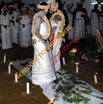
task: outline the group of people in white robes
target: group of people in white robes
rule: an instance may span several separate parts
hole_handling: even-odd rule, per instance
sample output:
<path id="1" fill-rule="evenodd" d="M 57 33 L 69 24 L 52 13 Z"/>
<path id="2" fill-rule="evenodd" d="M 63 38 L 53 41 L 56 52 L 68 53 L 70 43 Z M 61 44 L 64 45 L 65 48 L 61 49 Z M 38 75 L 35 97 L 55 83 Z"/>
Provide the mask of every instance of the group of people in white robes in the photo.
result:
<path id="1" fill-rule="evenodd" d="M 33 16 L 32 14 L 28 12 L 28 7 L 26 5 L 22 5 L 21 8 L 21 10 L 18 10 L 21 12 L 16 11 L 14 6 L 15 5 L 11 4 L 8 6 L 7 4 L 3 4 L 5 5 L 2 5 L 0 17 L 0 25 L 1 43 L 2 49 L 9 49 L 13 47 L 13 43 L 17 45 L 19 44 L 19 47 L 23 47 L 26 48 L 33 45 L 31 43 L 32 40 L 31 39 L 32 36 L 31 29 L 32 18 Z"/>
<path id="2" fill-rule="evenodd" d="M 78 40 L 82 38 L 85 38 L 86 36 L 90 36 L 90 35 L 94 37 L 95 35 L 96 37 L 96 31 L 99 30 L 100 30 L 103 35 L 103 6 L 101 3 L 101 13 L 98 9 L 98 4 L 95 4 L 93 9 L 92 9 L 90 17 L 88 15 L 87 10 L 83 7 L 83 3 L 84 2 L 80 1 L 76 3 L 78 4 L 77 5 L 76 10 L 75 8 L 73 12 L 72 10 L 73 4 L 71 3 L 72 4 L 67 4 L 66 7 L 66 11 L 68 18 L 68 25 L 69 23 L 72 27 L 72 30 L 68 32 L 68 38 L 69 40 L 73 39 Z"/>

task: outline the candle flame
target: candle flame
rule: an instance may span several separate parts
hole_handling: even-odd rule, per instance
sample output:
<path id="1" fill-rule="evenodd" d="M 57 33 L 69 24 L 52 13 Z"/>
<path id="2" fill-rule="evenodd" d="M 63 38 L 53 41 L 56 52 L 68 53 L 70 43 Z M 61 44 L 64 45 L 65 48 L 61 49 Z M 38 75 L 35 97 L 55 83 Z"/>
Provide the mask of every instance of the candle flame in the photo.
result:
<path id="1" fill-rule="evenodd" d="M 6 56 L 6 54 L 3 55 Z"/>
<path id="2" fill-rule="evenodd" d="M 77 62 L 76 61 L 75 65 L 79 65 L 81 63 Z"/>
<path id="3" fill-rule="evenodd" d="M 55 98 L 54 95 L 51 100 L 51 102 L 52 104 Z"/>
<path id="4" fill-rule="evenodd" d="M 99 73 L 94 73 L 96 75 Z"/>
<path id="5" fill-rule="evenodd" d="M 52 104 L 54 101 L 55 97 L 53 96 L 51 100 L 50 99 L 50 103 L 49 101 L 48 104 Z"/>
<path id="6" fill-rule="evenodd" d="M 12 62 L 10 62 L 9 65 L 12 65 Z"/>
<path id="7" fill-rule="evenodd" d="M 78 51 L 77 50 L 76 48 L 73 48 L 73 49 L 69 51 L 74 53 Z"/>

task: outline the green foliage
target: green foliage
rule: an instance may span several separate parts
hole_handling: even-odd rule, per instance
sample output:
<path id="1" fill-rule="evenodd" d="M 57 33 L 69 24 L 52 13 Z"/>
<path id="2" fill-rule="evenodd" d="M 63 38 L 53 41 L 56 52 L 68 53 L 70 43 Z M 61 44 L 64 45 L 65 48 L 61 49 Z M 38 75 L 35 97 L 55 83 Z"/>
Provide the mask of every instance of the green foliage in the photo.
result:
<path id="1" fill-rule="evenodd" d="M 73 76 L 72 75 L 67 73 L 63 73 L 61 76 L 54 81 L 53 87 L 56 92 L 57 93 L 62 92 L 63 94 L 63 99 L 70 103 L 74 103 L 75 102 L 77 104 L 79 104 L 81 101 L 83 104 L 87 104 L 91 99 L 87 97 L 89 95 L 100 99 L 103 99 L 103 97 L 99 96 L 97 96 L 93 95 L 92 91 L 93 92 L 90 88 L 89 89 L 86 83 L 84 82 L 83 82 L 77 78 Z M 100 104 L 103 104 L 103 103 L 100 102 Z M 85 96 L 86 94 L 87 96 Z"/>

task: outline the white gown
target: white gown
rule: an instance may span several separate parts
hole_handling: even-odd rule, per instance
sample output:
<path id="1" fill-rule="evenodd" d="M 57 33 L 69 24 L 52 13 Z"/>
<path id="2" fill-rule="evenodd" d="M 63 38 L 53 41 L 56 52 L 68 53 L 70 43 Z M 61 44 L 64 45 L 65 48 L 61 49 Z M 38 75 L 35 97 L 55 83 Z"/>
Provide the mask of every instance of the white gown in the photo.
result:
<path id="1" fill-rule="evenodd" d="M 19 46 L 22 47 L 27 47 L 31 46 L 31 22 L 30 17 L 26 16 L 22 16 L 22 19 L 20 20 L 19 27 Z"/>
<path id="2" fill-rule="evenodd" d="M 8 49 L 12 48 L 12 40 L 11 31 L 10 22 L 10 18 L 8 14 L 5 16 L 1 14 L 0 17 L 1 33 L 2 47 L 2 49 Z"/>
<path id="3" fill-rule="evenodd" d="M 101 13 L 100 18 L 99 28 L 101 31 L 103 35 L 103 13 Z"/>
<path id="4" fill-rule="evenodd" d="M 53 45 L 53 51 L 52 52 L 53 52 L 53 58 L 51 58 L 52 62 L 54 62 L 55 70 L 58 71 L 61 69 L 60 54 L 58 54 L 60 52 L 60 47 L 61 47 L 62 41 L 63 39 L 61 38 L 61 39 L 59 39 L 58 41 L 54 42 L 54 45 Z M 61 31 L 59 31 L 58 27 L 60 26 L 61 23 L 61 21 L 58 22 L 58 24 L 57 23 L 54 23 L 54 21 L 52 19 L 51 26 L 52 26 L 52 28 L 55 26 L 58 28 L 56 30 L 55 33 L 54 33 L 55 35 L 54 35 L 54 41 L 56 38 L 58 34 L 58 32 L 61 32 Z M 58 55 L 57 54 L 58 54 Z M 56 56 L 57 55 L 57 56 Z"/>
<path id="5" fill-rule="evenodd" d="M 81 16 L 83 12 L 82 11 L 78 11 L 76 14 L 74 24 L 74 39 L 79 40 L 81 38 L 85 37 L 85 31 L 84 18 L 82 17 Z"/>
<path id="6" fill-rule="evenodd" d="M 90 18 L 91 24 L 91 28 L 92 36 L 95 36 L 96 34 L 96 32 L 99 27 L 99 18 L 96 12 L 91 12 L 91 20 Z"/>
<path id="7" fill-rule="evenodd" d="M 42 56 L 38 61 L 35 61 L 37 62 L 33 64 L 32 69 L 32 82 L 35 84 L 39 85 L 49 83 L 56 79 L 55 71 L 52 65 L 50 58 L 52 55 L 51 51 L 48 51 L 43 55 Z M 34 60 L 37 55 L 38 57 L 38 54 L 44 50 L 45 50 L 46 46 L 35 36 L 34 35 L 32 39 L 36 39 L 37 43 L 35 44 L 33 44 L 34 50 Z M 40 27 L 40 34 L 45 34 L 47 30 L 47 26 L 45 22 L 43 22 Z"/>
<path id="8" fill-rule="evenodd" d="M 13 14 L 9 14 L 10 16 L 10 20 L 13 20 L 14 21 L 14 25 L 13 23 L 10 24 L 12 32 L 12 42 L 16 44 L 18 44 L 18 23 L 16 21 L 17 15 L 18 17 L 19 12 L 13 11 Z"/>
<path id="9" fill-rule="evenodd" d="M 72 25 L 73 15 L 70 13 L 67 14 L 68 18 L 68 23 L 72 28 L 69 32 L 68 30 L 68 39 L 73 39 L 74 35 L 73 37 L 73 28 Z"/>

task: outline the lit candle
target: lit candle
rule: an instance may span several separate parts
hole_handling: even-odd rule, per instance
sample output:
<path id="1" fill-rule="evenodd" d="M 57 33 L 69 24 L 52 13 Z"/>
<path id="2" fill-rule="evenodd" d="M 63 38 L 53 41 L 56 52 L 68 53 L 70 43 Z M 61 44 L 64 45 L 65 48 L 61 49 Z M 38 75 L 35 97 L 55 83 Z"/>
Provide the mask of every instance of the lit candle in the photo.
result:
<path id="1" fill-rule="evenodd" d="M 11 66 L 12 62 L 10 62 L 8 66 L 8 72 L 10 75 L 11 71 Z"/>
<path id="2" fill-rule="evenodd" d="M 94 73 L 94 82 L 97 83 L 98 83 L 97 78 L 97 73 Z"/>
<path id="3" fill-rule="evenodd" d="M 51 100 L 49 100 L 51 101 L 47 103 L 49 104 L 53 104 L 55 97 L 53 96 Z"/>
<path id="4" fill-rule="evenodd" d="M 72 63 L 73 62 L 76 60 L 76 55 L 77 49 L 76 48 L 72 48 L 74 49 L 70 50 L 69 55 L 69 59 Z"/>
<path id="5" fill-rule="evenodd" d="M 76 73 L 80 72 L 79 71 L 78 68 L 79 62 L 77 62 L 75 63 L 76 67 Z"/>
<path id="6" fill-rule="evenodd" d="M 29 83 L 26 83 L 26 90 L 27 94 L 30 94 L 30 87 Z"/>
<path id="7" fill-rule="evenodd" d="M 65 58 L 63 56 L 62 60 L 64 65 L 67 64 L 65 62 Z"/>
<path id="8" fill-rule="evenodd" d="M 15 82 L 18 82 L 17 73 L 15 75 Z"/>
<path id="9" fill-rule="evenodd" d="M 6 54 L 4 54 L 4 63 L 6 63 Z"/>

